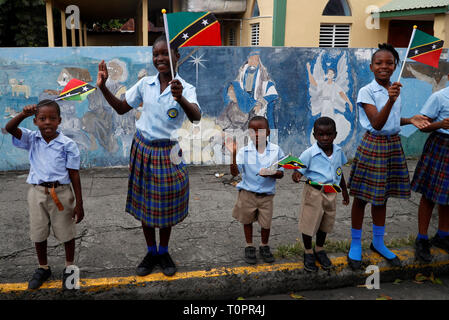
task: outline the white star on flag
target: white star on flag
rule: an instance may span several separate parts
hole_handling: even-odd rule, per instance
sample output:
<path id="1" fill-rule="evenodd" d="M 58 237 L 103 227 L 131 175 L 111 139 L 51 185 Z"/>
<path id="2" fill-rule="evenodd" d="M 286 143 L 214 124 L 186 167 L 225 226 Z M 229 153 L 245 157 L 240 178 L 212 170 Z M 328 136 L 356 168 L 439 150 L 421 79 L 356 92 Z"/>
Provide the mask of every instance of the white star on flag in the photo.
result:
<path id="1" fill-rule="evenodd" d="M 187 33 L 183 33 L 182 37 L 184 40 L 188 38 L 189 37 Z"/>
<path id="2" fill-rule="evenodd" d="M 205 27 L 208 23 L 209 22 L 205 19 L 204 20 L 203 18 L 202 23 Z"/>
<path id="3" fill-rule="evenodd" d="M 418 54 L 419 52 L 419 50 L 415 50 L 415 54 Z"/>
<path id="4" fill-rule="evenodd" d="M 436 45 L 434 43 L 432 46 L 432 49 L 436 49 Z"/>
<path id="5" fill-rule="evenodd" d="M 82 89 L 84 92 L 87 91 L 88 91 L 88 89 L 85 85 Z"/>

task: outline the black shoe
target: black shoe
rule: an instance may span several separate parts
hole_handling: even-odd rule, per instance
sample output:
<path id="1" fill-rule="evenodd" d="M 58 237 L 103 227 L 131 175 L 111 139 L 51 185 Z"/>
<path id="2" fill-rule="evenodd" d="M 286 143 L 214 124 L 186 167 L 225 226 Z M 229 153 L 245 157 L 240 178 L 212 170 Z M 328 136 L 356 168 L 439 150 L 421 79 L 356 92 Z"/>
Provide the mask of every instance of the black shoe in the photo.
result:
<path id="1" fill-rule="evenodd" d="M 268 245 L 264 245 L 266 246 L 260 246 L 259 249 L 259 253 L 263 260 L 267 263 L 271 263 L 275 261 L 274 257 L 272 254 Z"/>
<path id="2" fill-rule="evenodd" d="M 163 274 L 167 276 L 172 276 L 176 273 L 177 269 L 176 266 L 168 252 L 165 253 L 159 256 L 159 264 L 162 269 Z"/>
<path id="3" fill-rule="evenodd" d="M 316 252 L 315 249 L 313 251 L 316 259 L 324 270 L 328 270 L 332 268 L 332 263 L 328 257 L 325 251 L 323 250 Z"/>
<path id="4" fill-rule="evenodd" d="M 449 236 L 442 238 L 437 233 L 433 238 L 431 241 L 431 244 L 436 247 L 440 248 L 444 250 L 448 253 L 449 253 Z"/>
<path id="5" fill-rule="evenodd" d="M 75 270 L 73 270 L 69 272 L 66 267 L 63 271 L 62 282 L 62 289 L 65 290 L 73 290 L 77 288 L 75 288 L 77 284 L 78 283 L 71 283 L 72 288 L 67 287 L 67 280 L 69 277 L 70 276 L 74 274 Z"/>
<path id="6" fill-rule="evenodd" d="M 47 269 L 39 268 L 35 270 L 35 272 L 32 277 L 32 278 L 28 283 L 28 289 L 38 289 L 51 275 L 51 271 L 50 267 Z"/>
<path id="7" fill-rule="evenodd" d="M 349 257 L 349 251 L 347 255 L 348 264 L 353 271 L 356 271 L 361 269 L 362 265 L 362 261 L 354 260 Z"/>
<path id="8" fill-rule="evenodd" d="M 430 252 L 430 249 L 431 245 L 429 240 L 427 239 L 420 239 L 416 238 L 415 243 L 415 258 L 419 260 L 426 263 L 430 263 L 431 262 L 433 257 Z"/>
<path id="9" fill-rule="evenodd" d="M 136 270 L 137 275 L 140 276 L 145 276 L 151 273 L 154 267 L 158 262 L 158 257 L 160 257 L 156 255 L 152 255 L 149 251 L 142 261 L 138 266 Z"/>
<path id="10" fill-rule="evenodd" d="M 256 248 L 253 246 L 247 246 L 246 248 L 245 246 L 244 256 L 244 260 L 249 264 L 255 264 L 257 263 L 256 252 Z"/>
<path id="11" fill-rule="evenodd" d="M 304 253 L 304 268 L 305 270 L 310 272 L 314 272 L 318 271 L 319 268 L 316 266 L 315 261 L 315 256 L 314 254 L 310 254 Z"/>
<path id="12" fill-rule="evenodd" d="M 393 267 L 401 267 L 401 263 L 400 259 L 396 256 L 394 258 L 390 259 L 389 259 L 383 255 L 374 247 L 373 243 L 370 244 L 370 249 L 374 252 L 380 255 L 385 259 L 387 260 L 389 264 Z"/>

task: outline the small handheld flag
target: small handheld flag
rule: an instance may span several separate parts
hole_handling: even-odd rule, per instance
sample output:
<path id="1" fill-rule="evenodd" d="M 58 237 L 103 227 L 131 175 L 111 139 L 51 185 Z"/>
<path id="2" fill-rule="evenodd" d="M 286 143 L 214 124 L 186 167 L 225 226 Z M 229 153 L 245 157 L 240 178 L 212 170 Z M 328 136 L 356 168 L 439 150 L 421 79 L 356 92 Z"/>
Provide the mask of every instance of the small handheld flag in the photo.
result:
<path id="1" fill-rule="evenodd" d="M 438 69 L 440 56 L 442 52 L 444 41 L 440 39 L 430 35 L 417 29 L 416 24 L 413 28 L 413 30 L 409 45 L 407 49 L 405 58 L 402 63 L 402 67 L 399 75 L 398 82 L 400 81 L 405 64 L 407 58 L 429 65 Z"/>
<path id="2" fill-rule="evenodd" d="M 78 101 L 82 101 L 86 99 L 89 94 L 93 92 L 96 88 L 89 84 L 80 80 L 76 79 L 71 79 L 64 88 L 57 99 L 56 97 L 55 101 L 60 100 Z"/>
<path id="3" fill-rule="evenodd" d="M 340 193 L 341 191 L 341 187 L 335 184 L 321 184 L 316 182 L 310 181 L 312 180 L 307 180 L 307 183 L 313 187 L 321 190 L 322 188 L 325 193 Z"/>
<path id="4" fill-rule="evenodd" d="M 299 169 L 306 168 L 306 165 L 303 164 L 299 158 L 294 157 L 290 155 L 288 155 L 276 163 L 274 163 L 278 165 L 278 167 L 283 167 L 286 169 Z"/>

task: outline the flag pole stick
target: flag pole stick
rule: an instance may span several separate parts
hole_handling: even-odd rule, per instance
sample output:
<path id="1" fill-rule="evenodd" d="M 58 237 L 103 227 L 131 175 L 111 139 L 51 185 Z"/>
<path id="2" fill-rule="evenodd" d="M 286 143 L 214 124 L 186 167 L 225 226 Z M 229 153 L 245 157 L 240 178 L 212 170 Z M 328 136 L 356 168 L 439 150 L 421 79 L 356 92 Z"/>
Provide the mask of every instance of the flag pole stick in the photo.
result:
<path id="1" fill-rule="evenodd" d="M 172 80 L 174 79 L 174 72 L 173 68 L 171 52 L 170 45 L 169 32 L 167 20 L 166 14 L 166 10 L 164 9 L 162 9 L 163 18 L 164 22 L 164 26 L 166 37 L 167 46 L 169 55 L 170 65 Z"/>
<path id="2" fill-rule="evenodd" d="M 410 40 L 405 56 L 404 60 L 403 60 L 401 69 L 397 82 L 400 82 L 401 77 L 404 69 L 405 65 L 410 49 L 412 43 L 417 29 L 417 26 L 415 25 L 414 24 L 412 34 Z"/>

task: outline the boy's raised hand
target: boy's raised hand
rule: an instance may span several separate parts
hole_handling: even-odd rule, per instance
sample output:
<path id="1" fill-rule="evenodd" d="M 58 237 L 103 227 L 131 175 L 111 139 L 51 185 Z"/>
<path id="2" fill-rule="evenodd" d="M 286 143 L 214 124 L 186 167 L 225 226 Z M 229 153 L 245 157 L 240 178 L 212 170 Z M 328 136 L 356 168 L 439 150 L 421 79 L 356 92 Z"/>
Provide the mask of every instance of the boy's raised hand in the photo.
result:
<path id="1" fill-rule="evenodd" d="M 105 86 L 106 81 L 108 78 L 108 72 L 106 63 L 105 63 L 103 59 L 99 64 L 98 67 L 97 81 L 96 84 L 98 88 L 101 88 Z"/>
<path id="2" fill-rule="evenodd" d="M 23 115 L 27 117 L 31 116 L 35 114 L 37 110 L 36 104 L 32 104 L 34 105 L 28 105 L 24 107 L 22 111 Z"/>

